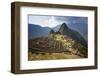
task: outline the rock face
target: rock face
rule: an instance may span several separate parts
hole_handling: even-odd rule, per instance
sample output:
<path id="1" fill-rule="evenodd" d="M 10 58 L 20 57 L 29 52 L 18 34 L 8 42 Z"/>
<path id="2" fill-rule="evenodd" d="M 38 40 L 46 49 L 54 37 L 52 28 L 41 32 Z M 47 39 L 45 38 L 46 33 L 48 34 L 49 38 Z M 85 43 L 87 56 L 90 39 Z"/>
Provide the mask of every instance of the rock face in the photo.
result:
<path id="1" fill-rule="evenodd" d="M 59 34 L 64 35 L 70 37 L 74 40 L 80 43 L 84 46 L 87 47 L 87 42 L 78 32 L 73 30 L 68 27 L 66 23 L 63 23 L 60 28 L 56 33 L 58 32 Z"/>
<path id="2" fill-rule="evenodd" d="M 67 35 L 69 33 L 69 29 L 66 23 L 63 23 L 60 28 L 59 30 L 60 34 L 65 35 Z"/>

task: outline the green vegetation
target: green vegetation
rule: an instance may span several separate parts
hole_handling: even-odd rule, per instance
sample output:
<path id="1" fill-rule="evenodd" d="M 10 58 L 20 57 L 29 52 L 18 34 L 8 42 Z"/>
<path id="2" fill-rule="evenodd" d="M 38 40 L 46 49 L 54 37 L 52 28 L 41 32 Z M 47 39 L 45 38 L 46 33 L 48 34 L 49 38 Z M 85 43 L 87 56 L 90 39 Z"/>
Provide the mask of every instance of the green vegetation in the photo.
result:
<path id="1" fill-rule="evenodd" d="M 81 57 L 79 56 L 70 54 L 62 53 L 46 53 L 42 54 L 44 53 L 39 53 L 38 55 L 35 53 L 29 52 L 28 55 L 28 59 L 29 61 L 36 60 L 49 60 L 62 59 L 76 59 Z"/>
<path id="2" fill-rule="evenodd" d="M 73 59 L 82 58 L 86 58 L 88 56 L 88 52 L 87 48 L 82 45 L 71 38 L 64 35 L 58 34 L 51 34 L 46 38 L 41 38 L 43 37 L 35 39 L 31 41 L 30 42 L 29 46 L 31 46 L 29 47 L 33 49 L 29 49 L 28 56 L 28 60 L 47 60 L 62 59 Z"/>

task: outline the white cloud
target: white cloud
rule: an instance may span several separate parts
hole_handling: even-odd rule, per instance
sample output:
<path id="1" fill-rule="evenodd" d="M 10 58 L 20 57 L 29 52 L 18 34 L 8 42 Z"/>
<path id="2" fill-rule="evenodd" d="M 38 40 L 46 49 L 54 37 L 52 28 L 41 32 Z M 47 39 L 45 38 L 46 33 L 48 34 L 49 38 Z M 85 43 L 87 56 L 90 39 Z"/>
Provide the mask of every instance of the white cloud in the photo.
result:
<path id="1" fill-rule="evenodd" d="M 64 21 L 57 20 L 54 16 L 47 16 L 49 17 L 45 16 L 46 17 L 39 16 L 41 17 L 37 16 L 39 17 L 29 16 L 29 23 L 33 24 L 37 24 L 43 27 L 51 27 L 52 28 L 64 22 Z"/>

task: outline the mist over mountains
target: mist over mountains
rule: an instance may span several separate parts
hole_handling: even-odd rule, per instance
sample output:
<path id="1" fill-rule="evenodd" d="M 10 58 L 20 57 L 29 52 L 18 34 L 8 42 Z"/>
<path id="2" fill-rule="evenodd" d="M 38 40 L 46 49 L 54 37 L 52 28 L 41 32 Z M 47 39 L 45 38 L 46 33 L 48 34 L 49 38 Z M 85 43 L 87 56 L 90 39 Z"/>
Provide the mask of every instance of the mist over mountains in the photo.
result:
<path id="1" fill-rule="evenodd" d="M 41 27 L 40 25 L 32 24 L 28 24 L 28 38 L 29 40 L 34 38 L 41 37 L 47 37 L 51 29 L 52 28 L 46 27 Z"/>
<path id="2" fill-rule="evenodd" d="M 40 25 L 32 24 L 28 24 L 28 39 L 30 39 L 38 37 L 47 37 L 48 36 L 51 29 L 55 30 L 53 31 L 58 31 L 60 28 L 62 24 L 57 25 L 57 26 L 52 28 L 48 27 L 43 27 Z M 80 33 L 78 34 L 81 34 L 83 38 L 87 41 L 87 34 L 88 36 L 87 30 L 88 32 L 87 28 L 87 24 L 83 23 L 77 24 L 79 23 L 70 23 L 66 24 L 69 28 L 78 32 Z"/>

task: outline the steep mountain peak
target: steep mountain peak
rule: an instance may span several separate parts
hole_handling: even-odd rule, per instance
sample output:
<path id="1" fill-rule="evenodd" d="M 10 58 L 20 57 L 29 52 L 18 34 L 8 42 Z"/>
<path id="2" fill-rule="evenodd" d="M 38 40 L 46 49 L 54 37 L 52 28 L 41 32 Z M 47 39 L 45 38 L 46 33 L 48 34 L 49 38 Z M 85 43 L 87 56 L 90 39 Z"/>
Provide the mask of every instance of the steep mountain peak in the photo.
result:
<path id="1" fill-rule="evenodd" d="M 63 33 L 65 32 L 69 29 L 66 23 L 62 23 L 60 28 L 59 31 L 61 34 L 65 34 Z"/>
<path id="2" fill-rule="evenodd" d="M 68 28 L 67 24 L 66 23 L 62 23 L 61 28 Z"/>

